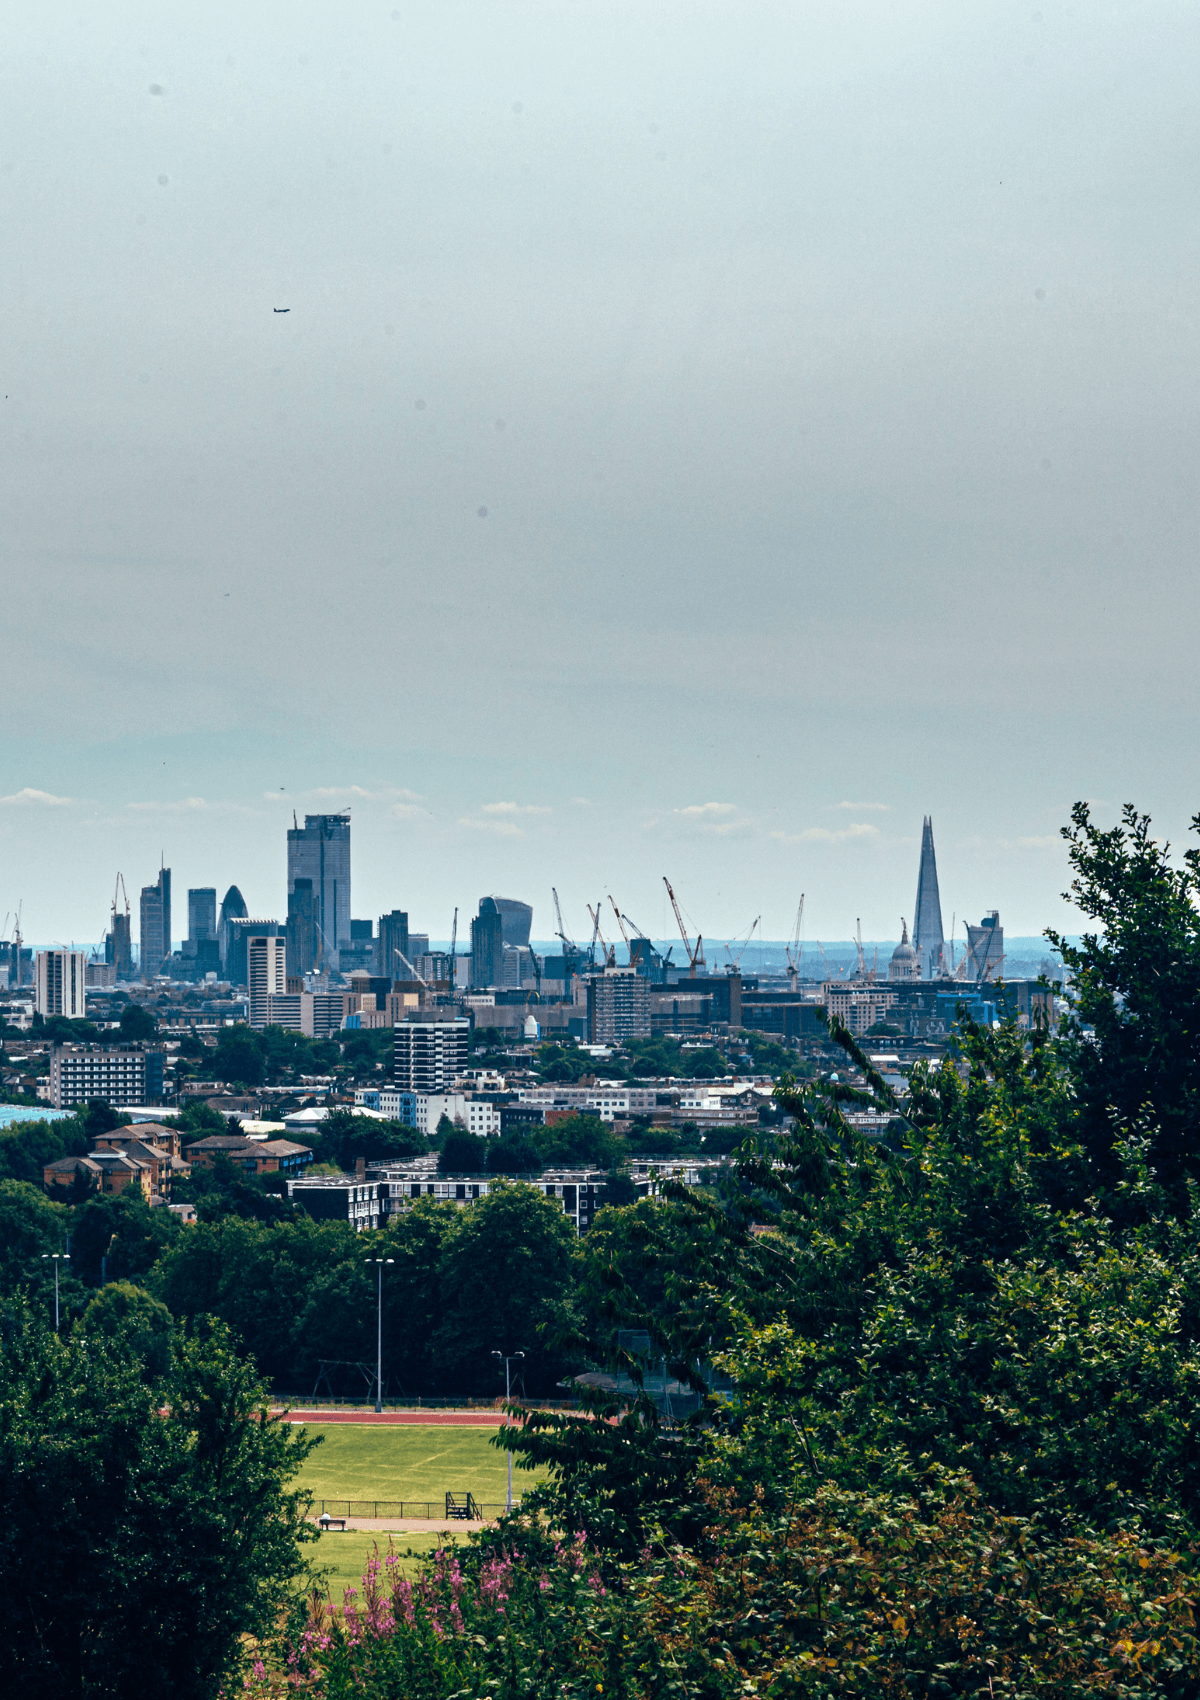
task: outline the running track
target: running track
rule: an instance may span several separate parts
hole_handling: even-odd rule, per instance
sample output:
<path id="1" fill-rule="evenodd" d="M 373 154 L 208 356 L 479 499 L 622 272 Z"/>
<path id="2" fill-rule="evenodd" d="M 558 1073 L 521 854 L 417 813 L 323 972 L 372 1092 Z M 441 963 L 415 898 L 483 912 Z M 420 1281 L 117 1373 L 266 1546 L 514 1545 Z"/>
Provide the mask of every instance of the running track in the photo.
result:
<path id="1" fill-rule="evenodd" d="M 371 1411 L 335 1411 L 287 1409 L 286 1414 L 288 1422 L 318 1425 L 342 1423 L 348 1424 L 500 1427 L 507 1421 L 503 1413 L 474 1411 L 416 1410 L 401 1410 L 378 1413 Z M 270 1412 L 273 1417 L 285 1416 L 285 1408 L 275 1408 Z"/>

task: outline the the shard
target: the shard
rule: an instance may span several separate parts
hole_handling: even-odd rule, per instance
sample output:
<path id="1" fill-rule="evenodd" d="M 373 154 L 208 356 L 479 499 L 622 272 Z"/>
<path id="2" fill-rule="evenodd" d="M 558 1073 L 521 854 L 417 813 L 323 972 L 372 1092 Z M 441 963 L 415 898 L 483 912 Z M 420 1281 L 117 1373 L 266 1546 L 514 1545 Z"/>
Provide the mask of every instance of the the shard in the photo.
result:
<path id="1" fill-rule="evenodd" d="M 943 971 L 944 938 L 931 817 L 925 817 L 924 821 L 912 943 L 920 964 L 921 978 L 928 979 L 938 977 Z"/>

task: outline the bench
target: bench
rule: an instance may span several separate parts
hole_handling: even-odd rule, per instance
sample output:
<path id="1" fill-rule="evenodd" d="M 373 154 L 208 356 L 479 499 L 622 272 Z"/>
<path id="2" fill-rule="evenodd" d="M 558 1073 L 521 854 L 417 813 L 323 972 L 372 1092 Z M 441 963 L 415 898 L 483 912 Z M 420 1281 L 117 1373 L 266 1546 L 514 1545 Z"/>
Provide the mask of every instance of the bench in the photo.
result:
<path id="1" fill-rule="evenodd" d="M 346 1525 L 346 1517 L 335 1517 L 323 1512 L 318 1521 L 322 1531 L 326 1532 L 335 1525 L 344 1532 Z"/>

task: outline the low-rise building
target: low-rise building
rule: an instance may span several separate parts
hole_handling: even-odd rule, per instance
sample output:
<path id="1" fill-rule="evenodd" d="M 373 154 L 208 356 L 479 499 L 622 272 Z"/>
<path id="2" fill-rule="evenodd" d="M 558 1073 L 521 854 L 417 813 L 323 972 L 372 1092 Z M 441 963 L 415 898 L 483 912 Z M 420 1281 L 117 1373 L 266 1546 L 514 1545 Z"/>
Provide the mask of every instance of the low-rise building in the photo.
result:
<path id="1" fill-rule="evenodd" d="M 288 1181 L 288 1197 L 316 1220 L 346 1222 L 359 1232 L 377 1228 L 385 1224 L 385 1216 L 381 1205 L 379 1180 L 342 1174 L 333 1176 L 310 1176 Z"/>
<path id="2" fill-rule="evenodd" d="M 223 1156 L 247 1174 L 282 1173 L 289 1176 L 298 1175 L 314 1160 L 312 1148 L 284 1139 L 249 1139 L 240 1135 L 215 1135 L 189 1144 L 186 1150 L 186 1158 L 193 1166 L 212 1168 L 219 1156 Z"/>
<path id="3" fill-rule="evenodd" d="M 132 1187 L 140 1191 L 148 1203 L 154 1202 L 152 1166 L 122 1152 L 98 1149 L 85 1156 L 64 1158 L 46 1165 L 43 1170 L 43 1182 L 49 1193 L 72 1192 L 81 1176 L 89 1189 L 108 1195 L 117 1195 Z"/>
<path id="4" fill-rule="evenodd" d="M 501 1110 L 490 1099 L 473 1097 L 463 1093 L 415 1093 L 414 1098 L 414 1119 L 412 1123 L 416 1130 L 427 1137 L 436 1131 L 443 1115 L 453 1123 L 463 1127 L 469 1132 L 483 1138 L 499 1137 L 502 1130 Z"/>

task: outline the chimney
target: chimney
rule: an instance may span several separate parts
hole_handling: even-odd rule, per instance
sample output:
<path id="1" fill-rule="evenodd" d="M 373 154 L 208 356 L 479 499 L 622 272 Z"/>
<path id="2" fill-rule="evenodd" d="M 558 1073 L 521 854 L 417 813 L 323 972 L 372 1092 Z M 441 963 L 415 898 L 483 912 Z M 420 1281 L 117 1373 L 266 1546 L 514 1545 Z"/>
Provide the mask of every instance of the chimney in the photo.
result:
<path id="1" fill-rule="evenodd" d="M 365 1182 L 365 1157 L 359 1156 L 356 1161 L 356 1181 L 360 1183 Z"/>

